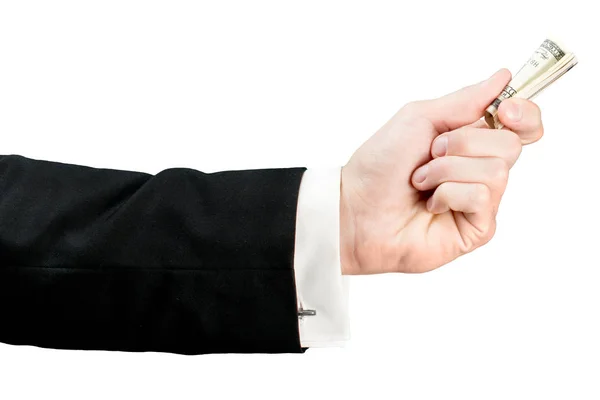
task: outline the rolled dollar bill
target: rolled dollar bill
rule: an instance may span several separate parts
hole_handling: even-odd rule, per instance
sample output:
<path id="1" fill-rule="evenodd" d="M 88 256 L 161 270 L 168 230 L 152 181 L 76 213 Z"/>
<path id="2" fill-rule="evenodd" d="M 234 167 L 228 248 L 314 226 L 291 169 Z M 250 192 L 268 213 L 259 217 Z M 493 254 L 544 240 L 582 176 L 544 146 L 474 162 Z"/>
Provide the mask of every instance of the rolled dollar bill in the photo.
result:
<path id="1" fill-rule="evenodd" d="M 574 54 L 567 51 L 555 41 L 550 39 L 546 39 L 517 73 L 500 94 L 485 111 L 485 120 L 490 128 L 502 129 L 503 125 L 498 118 L 498 109 L 501 102 L 506 99 L 513 97 L 531 99 L 577 64 L 577 60 Z"/>

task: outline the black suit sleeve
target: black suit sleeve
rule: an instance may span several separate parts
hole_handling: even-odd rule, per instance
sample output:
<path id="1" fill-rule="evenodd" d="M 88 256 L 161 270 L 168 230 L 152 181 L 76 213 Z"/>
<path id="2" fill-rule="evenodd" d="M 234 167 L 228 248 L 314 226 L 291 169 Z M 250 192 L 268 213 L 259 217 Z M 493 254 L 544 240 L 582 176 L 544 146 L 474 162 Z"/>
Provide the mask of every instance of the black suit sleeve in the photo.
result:
<path id="1" fill-rule="evenodd" d="M 299 339 L 293 263 L 297 201 L 300 182 L 306 168 L 292 168 L 218 172 L 209 174 L 186 168 L 167 169 L 155 175 L 135 172 L 93 168 L 8 155 L 0 157 L 0 343 L 67 349 L 168 352 L 182 354 L 303 352 Z"/>

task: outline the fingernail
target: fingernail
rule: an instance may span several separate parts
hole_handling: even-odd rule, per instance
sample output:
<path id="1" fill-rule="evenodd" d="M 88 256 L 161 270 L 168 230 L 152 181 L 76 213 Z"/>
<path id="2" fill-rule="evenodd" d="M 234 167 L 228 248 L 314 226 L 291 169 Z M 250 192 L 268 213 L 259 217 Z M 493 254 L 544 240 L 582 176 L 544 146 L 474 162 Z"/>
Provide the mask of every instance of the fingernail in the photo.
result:
<path id="1" fill-rule="evenodd" d="M 506 110 L 506 116 L 511 120 L 516 122 L 520 120 L 522 117 L 522 110 L 520 106 L 514 102 L 508 101 L 505 106 Z"/>
<path id="2" fill-rule="evenodd" d="M 424 165 L 415 171 L 413 178 L 414 182 L 418 183 L 422 183 L 426 178 L 427 171 L 428 169 L 428 165 Z"/>
<path id="3" fill-rule="evenodd" d="M 433 196 L 428 199 L 426 204 L 427 210 L 431 212 L 432 209 L 433 211 L 434 202 L 434 198 Z"/>
<path id="4" fill-rule="evenodd" d="M 436 156 L 440 157 L 445 156 L 447 152 L 448 142 L 448 138 L 445 136 L 441 136 L 436 139 L 433 144 L 432 149 L 432 153 Z"/>

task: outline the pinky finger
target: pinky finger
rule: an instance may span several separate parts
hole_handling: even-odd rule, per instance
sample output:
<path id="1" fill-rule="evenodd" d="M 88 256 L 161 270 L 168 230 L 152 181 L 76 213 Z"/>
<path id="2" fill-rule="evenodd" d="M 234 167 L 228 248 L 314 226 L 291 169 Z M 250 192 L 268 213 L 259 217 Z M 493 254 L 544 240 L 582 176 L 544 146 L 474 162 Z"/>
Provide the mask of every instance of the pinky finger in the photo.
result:
<path id="1" fill-rule="evenodd" d="M 477 183 L 445 182 L 438 186 L 433 195 L 427 202 L 427 209 L 434 214 L 441 214 L 451 210 L 464 213 L 471 224 L 485 230 L 493 218 L 493 212 L 492 195 L 490 189 L 485 184 Z"/>

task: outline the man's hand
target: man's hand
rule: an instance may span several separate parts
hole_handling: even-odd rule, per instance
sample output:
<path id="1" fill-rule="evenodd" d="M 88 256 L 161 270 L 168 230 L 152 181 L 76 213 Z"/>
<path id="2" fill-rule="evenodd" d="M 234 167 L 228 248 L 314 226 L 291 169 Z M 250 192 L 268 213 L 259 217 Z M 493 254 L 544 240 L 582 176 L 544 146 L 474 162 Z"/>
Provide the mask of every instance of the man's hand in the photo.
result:
<path id="1" fill-rule="evenodd" d="M 539 108 L 532 102 L 520 99 L 510 99 L 502 102 L 499 109 L 500 120 L 506 127 L 502 130 L 489 129 L 481 119 L 486 108 L 510 80 L 510 71 L 502 69 L 487 80 L 438 99 L 409 103 L 357 150 L 342 170 L 341 201 L 341 261 L 343 274 L 367 274 L 391 272 L 425 272 L 436 268 L 488 242 L 495 232 L 495 218 L 499 203 L 506 187 L 509 170 L 519 157 L 522 145 L 534 142 L 541 138 L 543 130 Z"/>

